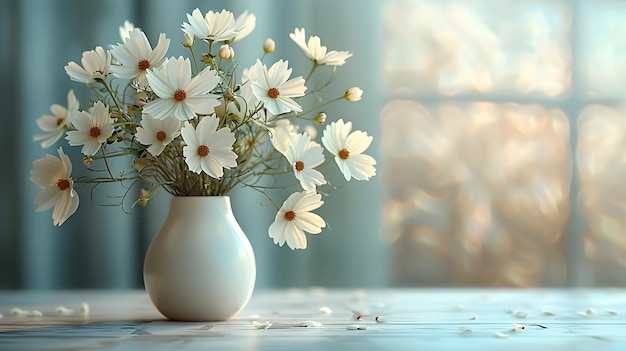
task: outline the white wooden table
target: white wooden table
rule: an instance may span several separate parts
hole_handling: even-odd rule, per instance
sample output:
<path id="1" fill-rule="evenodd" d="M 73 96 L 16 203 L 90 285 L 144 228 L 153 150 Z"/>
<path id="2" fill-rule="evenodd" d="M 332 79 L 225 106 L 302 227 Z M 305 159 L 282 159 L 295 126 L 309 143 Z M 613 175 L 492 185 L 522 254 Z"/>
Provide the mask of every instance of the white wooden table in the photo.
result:
<path id="1" fill-rule="evenodd" d="M 313 289 L 301 290 L 256 291 L 247 307 L 234 319 L 226 322 L 186 323 L 167 321 L 155 310 L 144 291 L 0 292 L 0 350 L 309 350 L 585 350 L 626 350 L 626 289 L 560 290 L 431 289 L 347 290 Z M 84 302 L 89 308 L 88 314 L 80 310 Z"/>

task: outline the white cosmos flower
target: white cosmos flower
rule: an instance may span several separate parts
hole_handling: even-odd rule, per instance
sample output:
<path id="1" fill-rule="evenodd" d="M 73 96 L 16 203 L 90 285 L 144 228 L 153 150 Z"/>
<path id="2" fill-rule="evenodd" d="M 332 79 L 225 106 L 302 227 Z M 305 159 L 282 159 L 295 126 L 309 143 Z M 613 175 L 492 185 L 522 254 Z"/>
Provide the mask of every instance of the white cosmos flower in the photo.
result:
<path id="1" fill-rule="evenodd" d="M 270 128 L 270 139 L 272 144 L 274 148 L 282 154 L 285 155 L 287 150 L 293 143 L 293 141 L 297 133 L 297 128 L 293 125 L 292 125 L 288 119 L 279 119 L 273 128 Z"/>
<path id="2" fill-rule="evenodd" d="M 79 204 L 79 199 L 78 195 L 73 188 L 74 183 L 71 177 L 72 165 L 68 156 L 64 154 L 63 149 L 59 147 L 58 151 L 60 159 L 49 154 L 33 162 L 33 168 L 30 172 L 30 180 L 42 189 L 40 193 L 35 197 L 34 203 L 38 206 L 36 211 L 44 211 L 54 207 L 52 215 L 53 224 L 59 226 L 65 222 L 77 209 Z"/>
<path id="3" fill-rule="evenodd" d="M 65 132 L 65 128 L 71 125 L 72 120 L 79 109 L 79 103 L 72 89 L 67 94 L 67 108 L 57 104 L 53 104 L 50 109 L 51 109 L 52 115 L 44 115 L 36 121 L 38 127 L 45 133 L 34 135 L 34 141 L 42 141 L 40 147 L 47 148 L 57 142 L 62 137 Z"/>
<path id="4" fill-rule="evenodd" d="M 306 39 L 305 28 L 300 29 L 296 28 L 294 33 L 290 33 L 290 37 L 301 49 L 308 58 L 319 65 L 340 66 L 344 65 L 347 59 L 352 56 L 352 53 L 345 51 L 333 51 L 327 52 L 327 48 L 321 45 L 321 41 L 319 37 L 315 36 L 311 36 L 307 43 Z"/>
<path id="5" fill-rule="evenodd" d="M 92 156 L 99 150 L 101 146 L 113 133 L 114 129 L 112 125 L 112 120 L 110 117 L 108 107 L 103 104 L 100 100 L 94 103 L 92 114 L 85 111 L 78 112 L 72 122 L 77 130 L 72 130 L 67 132 L 66 138 L 71 146 L 83 145 L 82 153 L 87 156 Z"/>
<path id="6" fill-rule="evenodd" d="M 124 44 L 129 37 L 129 33 L 135 29 L 137 28 L 138 29 L 139 28 L 135 27 L 133 23 L 127 20 L 125 20 L 122 26 L 119 26 L 119 34 L 121 39 Z"/>
<path id="7" fill-rule="evenodd" d="M 222 177 L 224 168 L 228 169 L 237 166 L 237 154 L 231 149 L 235 141 L 235 137 L 228 127 L 224 127 L 218 130 L 219 119 L 214 116 L 205 116 L 198 124 L 196 130 L 187 120 L 182 128 L 181 132 L 183 139 L 186 144 L 183 148 L 183 155 L 190 170 L 196 173 L 203 171 L 210 176 L 217 179 Z"/>
<path id="8" fill-rule="evenodd" d="M 247 36 L 254 30 L 256 23 L 256 18 L 254 14 L 248 14 L 248 11 L 246 10 L 239 16 L 237 18 L 235 22 L 235 27 L 240 29 L 238 33 L 233 40 L 233 42 L 239 41 Z"/>
<path id="9" fill-rule="evenodd" d="M 94 50 L 83 52 L 81 60 L 82 67 L 73 61 L 69 62 L 65 67 L 65 70 L 71 80 L 87 84 L 96 82 L 98 80 L 104 80 L 109 73 L 109 68 L 111 61 L 111 55 L 109 51 L 105 51 L 101 46 L 97 46 Z"/>
<path id="10" fill-rule="evenodd" d="M 220 81 L 216 71 L 206 68 L 192 78 L 190 60 L 181 56 L 177 58 L 168 58 L 159 68 L 147 70 L 147 79 L 150 86 L 159 98 L 148 103 L 143 107 L 143 111 L 158 119 L 162 119 L 170 117 L 183 121 L 195 118 L 196 114 L 211 114 L 216 106 L 220 104 L 217 95 L 209 93 Z"/>
<path id="11" fill-rule="evenodd" d="M 187 13 L 187 16 L 189 23 L 184 22 L 182 25 L 182 31 L 201 39 L 209 41 L 228 41 L 234 38 L 240 31 L 242 27 L 237 27 L 233 14 L 225 9 L 220 12 L 209 11 L 203 16 L 200 10 L 197 8 L 193 10 L 191 15 Z"/>
<path id="12" fill-rule="evenodd" d="M 351 133 L 352 126 L 352 122 L 345 122 L 341 119 L 326 126 L 321 140 L 324 146 L 335 158 L 336 161 L 347 182 L 352 178 L 359 180 L 367 180 L 376 174 L 375 166 L 376 162 L 374 158 L 368 155 L 362 154 L 371 144 L 373 138 L 366 133 L 361 131 L 355 131 Z"/>
<path id="13" fill-rule="evenodd" d="M 314 192 L 298 192 L 290 195 L 283 204 L 276 215 L 275 220 L 269 227 L 269 236 L 273 239 L 274 243 L 282 247 L 286 243 L 292 249 L 306 249 L 307 245 L 307 241 L 304 231 L 313 234 L 319 234 L 326 225 L 322 217 L 312 212 L 310 212 L 322 206 L 321 195 Z"/>
<path id="14" fill-rule="evenodd" d="M 311 190 L 315 190 L 316 186 L 326 184 L 326 181 L 322 173 L 313 168 L 318 166 L 324 162 L 323 148 L 315 142 L 312 142 L 309 135 L 302 133 L 295 136 L 291 145 L 287 148 L 285 156 L 290 164 L 292 165 L 295 177 L 299 180 L 302 187 L 305 191 Z"/>
<path id="15" fill-rule="evenodd" d="M 135 79 L 140 87 L 145 87 L 147 84 L 146 73 L 147 69 L 159 67 L 165 60 L 165 56 L 169 47 L 170 39 L 166 38 L 165 34 L 161 32 L 157 45 L 153 50 L 144 32 L 138 29 L 133 29 L 128 34 L 127 40 L 122 44 L 112 45 L 111 53 L 116 60 L 119 61 L 120 65 L 111 65 L 110 70 L 116 77 L 124 79 Z"/>
<path id="16" fill-rule="evenodd" d="M 158 156 L 173 139 L 180 135 L 180 121 L 172 118 L 167 118 L 162 120 L 156 119 L 146 113 L 142 113 L 141 127 L 137 127 L 137 130 L 135 136 L 140 143 L 144 145 L 149 145 L 147 150 L 154 156 Z"/>
<path id="17" fill-rule="evenodd" d="M 298 112 L 302 112 L 302 107 L 291 98 L 304 96 L 306 90 L 305 81 L 301 76 L 295 78 L 289 79 L 292 69 L 288 67 L 288 61 L 281 60 L 273 64 L 269 69 L 258 60 L 253 68 L 254 72 L 250 72 L 250 76 L 255 78 L 252 82 L 252 87 L 254 94 L 260 101 L 264 103 L 264 107 L 271 113 L 275 115 L 293 111 Z"/>

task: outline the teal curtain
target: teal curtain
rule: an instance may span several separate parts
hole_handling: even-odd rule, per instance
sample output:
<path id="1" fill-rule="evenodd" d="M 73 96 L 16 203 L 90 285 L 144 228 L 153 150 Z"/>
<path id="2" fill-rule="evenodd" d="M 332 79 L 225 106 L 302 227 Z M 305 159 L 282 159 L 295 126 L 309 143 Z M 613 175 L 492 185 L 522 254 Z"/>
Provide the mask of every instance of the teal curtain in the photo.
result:
<path id="1" fill-rule="evenodd" d="M 143 258 L 150 240 L 161 224 L 169 203 L 168 195 L 163 191 L 145 208 L 133 208 L 129 215 L 119 207 L 99 205 L 103 196 L 122 193 L 118 185 L 97 187 L 92 202 L 89 188 L 80 189 L 81 205 L 76 214 L 61 227 L 53 227 L 49 211 L 36 214 L 33 200 L 39 189 L 27 179 L 33 161 L 61 146 L 76 159 L 81 151 L 69 147 L 64 140 L 44 151 L 31 137 L 38 131 L 35 121 L 54 103 L 65 105 L 68 89 L 74 89 L 81 102 L 86 101 L 89 92 L 79 84 L 69 80 L 63 68 L 70 61 L 79 61 L 83 51 L 119 42 L 118 27 L 127 19 L 143 29 L 153 44 L 161 31 L 171 37 L 170 56 L 182 54 L 180 26 L 188 13 L 198 6 L 202 11 L 228 9 L 237 15 L 247 9 L 257 16 L 257 27 L 251 36 L 238 43 L 236 55 L 239 59 L 257 56 L 265 39 L 271 37 L 279 46 L 272 59 L 277 60 L 284 55 L 298 57 L 298 48 L 287 36 L 297 27 L 305 27 L 308 35 L 318 35 L 329 49 L 350 51 L 355 54 L 340 71 L 338 89 L 360 86 L 365 92 L 364 99 L 357 104 L 333 106 L 326 113 L 351 119 L 357 128 L 364 129 L 376 138 L 369 152 L 378 159 L 378 117 L 383 101 L 379 80 L 381 29 L 378 2 L 368 2 L 366 6 L 359 0 L 283 1 L 278 0 L 238 1 L 99 0 L 95 1 L 69 0 L 46 1 L 32 0 L 5 0 L 0 5 L 0 80 L 2 84 L 2 163 L 0 176 L 0 251 L 0 289 L 141 288 Z M 368 287 L 385 286 L 388 282 L 387 246 L 381 238 L 379 176 L 368 182 L 351 182 L 331 195 L 320 212 L 330 226 L 320 236 L 309 236 L 309 248 L 303 252 L 275 246 L 267 235 L 267 229 L 276 214 L 271 207 L 258 207 L 266 199 L 241 189 L 233 194 L 234 211 L 251 240 L 257 256 L 258 274 L 257 288 L 326 286 L 341 287 Z M 293 63 L 295 70 L 305 75 L 308 69 L 303 61 Z M 75 172 L 79 172 L 80 164 L 75 163 Z"/>

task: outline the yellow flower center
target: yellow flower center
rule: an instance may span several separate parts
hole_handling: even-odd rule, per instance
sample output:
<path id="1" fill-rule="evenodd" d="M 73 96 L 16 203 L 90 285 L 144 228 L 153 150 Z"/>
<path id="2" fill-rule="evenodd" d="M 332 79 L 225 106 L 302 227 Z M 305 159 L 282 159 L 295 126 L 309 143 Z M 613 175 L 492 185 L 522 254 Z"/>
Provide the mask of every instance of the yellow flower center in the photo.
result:
<path id="1" fill-rule="evenodd" d="M 291 221 L 295 220 L 296 216 L 296 213 L 293 211 L 289 211 L 285 213 L 285 218 L 287 221 Z"/>
<path id="2" fill-rule="evenodd" d="M 156 138 L 158 141 L 162 141 L 165 140 L 166 136 L 166 133 L 164 131 L 160 131 L 156 133 Z"/>
<path id="3" fill-rule="evenodd" d="M 64 191 L 68 189 L 70 187 L 70 183 L 69 180 L 65 179 L 59 179 L 56 184 L 58 188 L 60 191 Z"/>
<path id="4" fill-rule="evenodd" d="M 343 149 L 339 152 L 338 156 L 342 159 L 344 159 L 344 160 L 349 158 L 350 152 L 348 150 L 344 149 Z"/>
<path id="5" fill-rule="evenodd" d="M 301 161 L 297 161 L 295 164 L 295 168 L 297 171 L 301 171 L 304 170 L 304 163 Z"/>
<path id="6" fill-rule="evenodd" d="M 204 157 L 208 155 L 210 150 L 209 150 L 208 146 L 204 145 L 200 145 L 197 150 L 199 156 Z"/>
<path id="7" fill-rule="evenodd" d="M 141 70 L 145 70 L 149 68 L 150 68 L 150 63 L 147 59 L 143 59 L 138 62 L 138 68 Z"/>
<path id="8" fill-rule="evenodd" d="M 179 89 L 174 92 L 174 99 L 179 102 L 185 100 L 187 95 L 185 91 L 181 89 Z"/>
<path id="9" fill-rule="evenodd" d="M 268 90 L 268 96 L 273 99 L 276 99 L 280 94 L 278 89 L 276 88 L 272 88 Z"/>
<path id="10" fill-rule="evenodd" d="M 89 132 L 90 136 L 93 138 L 97 138 L 101 133 L 101 129 L 98 127 L 92 127 Z"/>

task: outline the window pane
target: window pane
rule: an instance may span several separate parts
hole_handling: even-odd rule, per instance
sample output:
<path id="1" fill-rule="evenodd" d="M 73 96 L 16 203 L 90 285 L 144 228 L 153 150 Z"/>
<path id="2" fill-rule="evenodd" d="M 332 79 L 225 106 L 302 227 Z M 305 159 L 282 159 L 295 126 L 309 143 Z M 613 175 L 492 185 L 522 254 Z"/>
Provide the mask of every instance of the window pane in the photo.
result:
<path id="1" fill-rule="evenodd" d="M 580 217 L 584 242 L 584 250 L 592 271 L 593 283 L 601 285 L 626 285 L 626 279 L 626 206 L 626 188 L 624 184 L 626 177 L 626 115 L 624 110 L 600 105 L 590 105 L 585 108 L 580 115 L 577 153 L 578 169 L 580 180 L 580 188 L 577 198 L 575 215 Z"/>
<path id="2" fill-rule="evenodd" d="M 569 8 L 561 0 L 530 1 L 508 0 L 470 0 L 464 1 L 442 0 L 388 0 L 385 6 L 384 17 L 385 32 L 383 67 L 383 76 L 388 90 L 392 95 L 420 92 L 434 93 L 453 96 L 468 93 L 486 95 L 528 94 L 550 98 L 564 95 L 571 87 L 571 51 L 569 43 L 571 19 Z"/>
<path id="3" fill-rule="evenodd" d="M 386 166 L 383 174 L 386 197 L 383 216 L 388 240 L 394 244 L 396 263 L 396 284 L 452 284 L 525 286 L 565 283 L 565 265 L 563 241 L 570 210 L 571 154 L 569 147 L 569 123 L 562 111 L 534 105 L 475 103 L 462 104 L 444 103 L 429 107 L 411 100 L 391 100 L 383 110 L 382 151 Z"/>

